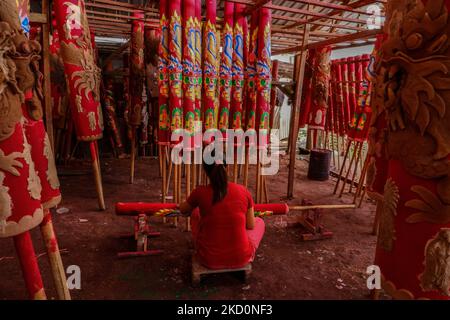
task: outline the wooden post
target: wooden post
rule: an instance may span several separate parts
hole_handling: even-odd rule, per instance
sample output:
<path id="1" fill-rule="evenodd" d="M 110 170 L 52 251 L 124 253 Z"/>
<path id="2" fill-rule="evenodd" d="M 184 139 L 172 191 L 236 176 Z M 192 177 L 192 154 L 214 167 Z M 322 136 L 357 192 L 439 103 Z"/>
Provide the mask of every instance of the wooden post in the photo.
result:
<path id="1" fill-rule="evenodd" d="M 42 26 L 42 39 L 43 45 L 42 49 L 43 65 L 43 71 L 44 75 L 43 82 L 44 89 L 45 121 L 47 133 L 49 138 L 50 144 L 53 150 L 55 150 L 54 138 L 53 133 L 53 125 L 51 93 L 50 59 L 49 61 L 50 53 L 50 29 L 51 17 L 49 7 L 49 0 L 42 0 L 42 12 L 46 17 L 46 22 Z"/>
<path id="2" fill-rule="evenodd" d="M 100 171 L 98 155 L 96 146 L 95 141 L 91 141 L 90 144 L 90 149 L 92 160 L 92 166 L 94 174 L 95 181 L 97 194 L 98 196 L 98 201 L 100 210 L 106 210 L 103 191 L 102 180 Z"/>
<path id="3" fill-rule="evenodd" d="M 293 114 L 291 114 L 292 122 L 291 120 L 292 127 L 290 140 L 291 144 L 289 152 L 290 156 L 289 167 L 288 186 L 287 195 L 288 198 L 293 198 L 294 192 L 294 179 L 295 173 L 296 151 L 296 142 L 298 135 L 299 127 L 299 110 L 301 103 L 301 98 L 303 89 L 303 85 L 305 66 L 307 55 L 307 51 L 305 48 L 296 59 L 299 59 L 297 64 L 299 69 L 297 69 L 298 75 L 296 79 L 295 101 L 292 110 Z M 304 29 L 304 33 L 302 41 L 302 47 L 305 47 L 308 42 L 309 37 L 310 25 L 305 23 Z"/>

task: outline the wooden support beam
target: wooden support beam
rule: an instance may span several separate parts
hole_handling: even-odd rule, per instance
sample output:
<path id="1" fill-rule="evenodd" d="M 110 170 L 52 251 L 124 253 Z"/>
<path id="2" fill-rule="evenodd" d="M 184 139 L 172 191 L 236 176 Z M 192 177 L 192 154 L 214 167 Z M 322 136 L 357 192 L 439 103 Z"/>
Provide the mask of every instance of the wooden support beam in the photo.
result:
<path id="1" fill-rule="evenodd" d="M 306 46 L 309 40 L 310 25 L 305 23 L 304 28 L 305 30 L 303 39 L 301 45 L 303 49 L 299 56 L 296 57 L 296 70 L 297 74 L 293 76 L 296 82 L 295 91 L 295 99 L 292 110 L 291 118 L 290 143 L 291 143 L 289 153 L 289 168 L 288 183 L 287 198 L 293 198 L 294 192 L 294 188 L 295 166 L 297 149 L 296 148 L 296 143 L 298 135 L 299 127 L 299 113 L 300 109 L 304 78 L 306 60 L 307 58 L 307 53 Z"/>
<path id="2" fill-rule="evenodd" d="M 43 13 L 37 13 L 33 12 L 31 13 L 30 14 L 30 22 L 35 23 L 41 24 L 45 24 L 48 22 L 47 19 L 47 14 Z"/>
<path id="3" fill-rule="evenodd" d="M 303 51 L 303 49 L 309 49 L 321 47 L 328 45 L 332 45 L 334 44 L 350 42 L 356 40 L 361 40 L 365 39 L 372 38 L 379 34 L 384 30 L 381 29 L 376 29 L 372 30 L 369 30 L 361 32 L 349 34 L 318 42 L 307 44 L 303 46 L 302 45 L 275 51 L 274 50 L 273 55 L 294 53 L 296 52 Z"/>

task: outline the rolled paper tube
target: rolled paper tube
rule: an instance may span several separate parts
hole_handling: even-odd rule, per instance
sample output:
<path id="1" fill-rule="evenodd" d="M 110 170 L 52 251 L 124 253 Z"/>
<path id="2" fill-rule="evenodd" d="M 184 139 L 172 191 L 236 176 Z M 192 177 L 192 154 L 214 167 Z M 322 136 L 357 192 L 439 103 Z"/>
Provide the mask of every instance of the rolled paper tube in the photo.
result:
<path id="1" fill-rule="evenodd" d="M 224 138 L 226 136 L 226 131 L 229 127 L 229 121 L 231 97 L 232 69 L 233 45 L 233 32 L 234 10 L 234 3 L 230 1 L 224 1 L 224 24 L 222 34 L 222 50 L 220 70 L 220 86 L 219 109 L 219 121 L 218 128 L 222 133 Z"/>
<path id="2" fill-rule="evenodd" d="M 168 66 L 169 76 L 169 101 L 171 122 L 171 126 L 170 126 L 172 133 L 179 133 L 183 128 L 183 109 L 182 100 L 183 96 L 182 87 L 182 37 L 181 0 L 172 0 L 168 2 L 169 8 L 169 62 Z M 176 143 L 176 141 L 172 141 L 172 143 Z"/>
<path id="3" fill-rule="evenodd" d="M 203 39 L 204 47 L 203 57 L 204 57 L 203 71 L 204 77 L 203 85 L 204 89 L 203 114 L 204 120 L 203 118 L 204 131 L 217 128 L 217 124 L 215 120 L 216 116 L 215 106 L 217 98 L 218 74 L 218 60 L 220 60 L 219 53 L 217 50 L 217 42 L 218 44 L 216 25 L 216 10 L 217 0 L 206 0 L 206 21 L 204 25 Z"/>
<path id="4" fill-rule="evenodd" d="M 236 130 L 242 130 L 243 102 L 244 72 L 244 40 L 243 27 L 245 18 L 244 14 L 245 6 L 241 4 L 235 4 L 234 26 L 233 31 L 234 38 L 233 45 L 233 52 L 232 77 L 231 100 L 231 110 L 230 110 L 232 122 L 229 128 Z"/>
<path id="5" fill-rule="evenodd" d="M 303 128 L 309 122 L 309 118 L 310 114 L 313 95 L 313 87 L 314 67 L 317 56 L 317 52 L 316 49 L 309 49 L 307 59 L 305 66 L 305 73 L 303 83 L 302 100 L 299 113 L 299 128 Z"/>
<path id="6" fill-rule="evenodd" d="M 116 215 L 121 215 L 125 216 L 136 215 L 140 213 L 144 213 L 148 215 L 152 215 L 158 212 L 166 211 L 167 212 L 172 212 L 179 209 L 178 204 L 172 203 L 156 203 L 138 202 L 134 202 L 126 203 L 120 202 L 116 204 Z M 268 211 L 273 212 L 274 215 L 284 215 L 289 212 L 289 208 L 287 204 L 283 203 L 277 204 L 254 204 L 254 212 L 266 212 Z"/>
<path id="7" fill-rule="evenodd" d="M 247 90 L 246 95 L 247 104 L 246 105 L 246 122 L 245 126 L 246 130 L 256 129 L 256 62 L 258 54 L 257 50 L 258 48 L 258 41 L 259 19 L 259 10 L 253 10 L 251 17 L 249 35 L 248 56 L 248 60 L 246 64 L 247 81 L 246 90 Z"/>
<path id="8" fill-rule="evenodd" d="M 159 114 L 158 139 L 158 143 L 162 144 L 166 144 L 170 142 L 170 123 L 169 100 L 169 77 L 168 73 L 169 55 L 169 32 L 168 9 L 168 4 L 167 0 L 160 0 L 160 22 L 161 34 L 158 52 L 159 53 L 158 64 L 159 79 L 158 77 L 159 94 L 158 98 Z"/>
<path id="9" fill-rule="evenodd" d="M 118 122 L 116 110 L 116 103 L 114 98 L 114 94 L 113 79 L 111 75 L 106 75 L 104 83 L 104 97 L 103 101 L 104 105 L 106 123 L 112 137 L 117 148 L 123 148 L 122 140 L 118 126 Z M 113 72 L 113 68 L 112 63 L 108 63 L 105 67 L 105 72 L 109 73 Z"/>
<path id="10" fill-rule="evenodd" d="M 330 63 L 331 47 L 328 46 L 317 49 L 316 54 L 316 58 L 313 65 L 313 75 L 311 96 L 312 96 L 310 113 L 308 125 L 308 129 L 325 130 L 325 122 L 327 113 L 330 71 Z"/>
<path id="11" fill-rule="evenodd" d="M 196 31 L 197 23 L 195 15 L 195 8 L 196 0 L 185 0 L 183 3 L 183 76 L 183 82 L 182 86 L 183 90 L 183 107 L 185 128 L 186 132 L 193 137 L 195 131 L 195 125 L 196 117 L 195 113 L 196 93 L 196 83 L 197 79 L 196 68 Z M 192 137 L 191 144 L 193 141 Z"/>
<path id="12" fill-rule="evenodd" d="M 83 0 L 56 0 L 54 4 L 55 15 L 57 20 L 58 30 L 61 42 L 61 54 L 63 58 L 70 96 L 71 115 L 74 122 L 78 140 L 85 141 L 93 141 L 101 138 L 103 134 L 103 121 L 100 99 L 100 70 L 95 63 L 95 58 L 91 40 L 85 5 Z"/>
<path id="13" fill-rule="evenodd" d="M 271 73 L 271 9 L 270 9 L 264 7 L 260 9 L 260 14 L 258 36 L 258 47 L 257 70 L 257 98 L 256 121 L 256 128 L 259 133 L 259 140 L 258 142 L 260 147 L 265 147 L 269 142 L 270 105 Z"/>
<path id="14" fill-rule="evenodd" d="M 145 69 L 144 54 L 144 14 L 141 12 L 133 12 L 133 17 L 136 18 L 132 20 L 132 29 L 130 45 L 130 80 L 129 85 L 131 103 L 128 117 L 130 126 L 137 127 L 141 125 L 142 121 L 142 110 L 144 106 L 143 103 L 142 98 Z"/>

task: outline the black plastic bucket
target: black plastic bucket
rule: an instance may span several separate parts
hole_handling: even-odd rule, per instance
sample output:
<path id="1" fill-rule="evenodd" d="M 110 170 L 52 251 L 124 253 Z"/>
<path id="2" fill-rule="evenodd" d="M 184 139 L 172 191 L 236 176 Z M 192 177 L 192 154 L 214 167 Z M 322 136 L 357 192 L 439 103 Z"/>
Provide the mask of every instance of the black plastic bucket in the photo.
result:
<path id="1" fill-rule="evenodd" d="M 329 179 L 330 166 L 331 162 L 332 151 L 325 149 L 312 149 L 310 155 L 310 159 L 308 173 L 308 179 L 313 180 L 321 181 L 325 181 Z"/>

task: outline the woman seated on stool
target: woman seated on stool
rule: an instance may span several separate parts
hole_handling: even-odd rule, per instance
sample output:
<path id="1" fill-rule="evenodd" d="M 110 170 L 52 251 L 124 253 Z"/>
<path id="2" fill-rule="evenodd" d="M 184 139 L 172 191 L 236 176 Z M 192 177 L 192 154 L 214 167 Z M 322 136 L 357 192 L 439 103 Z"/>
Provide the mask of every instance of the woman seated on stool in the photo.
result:
<path id="1" fill-rule="evenodd" d="M 200 263 L 210 269 L 234 269 L 243 267 L 254 260 L 256 251 L 265 232 L 265 225 L 263 219 L 254 217 L 254 204 L 251 194 L 244 186 L 229 182 L 225 165 L 214 163 L 210 165 L 204 163 L 203 167 L 211 183 L 207 186 L 199 186 L 191 193 L 186 202 L 180 205 L 180 211 L 186 215 L 191 215 L 191 225 L 194 244 L 197 251 L 197 257 Z"/>

